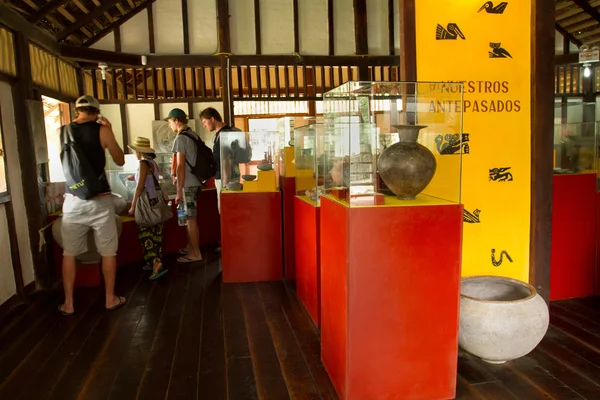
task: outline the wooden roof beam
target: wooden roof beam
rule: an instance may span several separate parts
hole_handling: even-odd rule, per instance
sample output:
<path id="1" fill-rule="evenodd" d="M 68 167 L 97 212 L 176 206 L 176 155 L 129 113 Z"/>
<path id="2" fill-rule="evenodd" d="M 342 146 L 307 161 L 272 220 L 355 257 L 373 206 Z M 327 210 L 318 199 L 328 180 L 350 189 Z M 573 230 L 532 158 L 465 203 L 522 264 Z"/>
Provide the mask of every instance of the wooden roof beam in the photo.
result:
<path id="1" fill-rule="evenodd" d="M 0 23 L 1 23 L 14 31 L 22 33 L 26 38 L 41 47 L 57 55 L 59 51 L 56 41 L 56 38 L 47 31 L 40 28 L 30 23 L 23 17 L 6 4 L 0 2 Z"/>
<path id="2" fill-rule="evenodd" d="M 600 12 L 586 0 L 573 0 L 573 3 L 577 5 L 578 6 L 591 17 L 599 23 L 600 23 Z"/>
<path id="3" fill-rule="evenodd" d="M 105 0 L 100 6 L 96 8 L 88 14 L 79 19 L 77 23 L 73 24 L 58 33 L 57 37 L 57 41 L 61 41 L 65 39 L 72 34 L 80 30 L 81 28 L 90 23 L 95 19 L 103 15 L 103 13 L 109 10 L 117 4 L 120 0 Z"/>
<path id="4" fill-rule="evenodd" d="M 94 63 L 105 62 L 111 65 L 140 67 L 142 66 L 141 58 L 141 54 L 124 53 L 95 49 L 65 45 L 60 45 L 60 55 L 63 57 L 72 59 L 76 61 L 85 61 Z"/>
<path id="5" fill-rule="evenodd" d="M 582 41 L 576 38 L 570 33 L 565 29 L 561 27 L 558 23 L 555 23 L 555 27 L 558 32 L 560 33 L 571 42 L 579 47 L 582 45 Z"/>
<path id="6" fill-rule="evenodd" d="M 60 7 L 66 4 L 70 0 L 51 0 L 28 17 L 27 20 L 32 23 L 35 23 L 39 21 L 47 15 L 55 10 Z"/>
<path id="7" fill-rule="evenodd" d="M 157 0 L 147 0 L 144 2 L 139 4 L 136 8 L 132 10 L 124 16 L 120 17 L 119 19 L 112 23 L 104 29 L 97 33 L 83 44 L 84 47 L 88 47 L 92 45 L 97 42 L 109 33 L 116 29 L 143 10 L 150 7 Z"/>

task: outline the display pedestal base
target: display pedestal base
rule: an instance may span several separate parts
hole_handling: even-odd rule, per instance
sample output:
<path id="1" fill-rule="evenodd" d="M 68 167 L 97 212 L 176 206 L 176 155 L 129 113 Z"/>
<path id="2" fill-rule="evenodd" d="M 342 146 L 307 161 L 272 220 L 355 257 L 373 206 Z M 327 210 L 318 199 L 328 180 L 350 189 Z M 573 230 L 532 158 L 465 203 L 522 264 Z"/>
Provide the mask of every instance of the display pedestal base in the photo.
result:
<path id="1" fill-rule="evenodd" d="M 296 271 L 296 288 L 297 294 L 316 326 L 320 327 L 320 276 L 319 253 L 320 244 L 319 241 L 319 208 L 313 203 L 308 200 L 301 197 L 295 197 L 294 204 L 295 223 Z"/>
<path id="2" fill-rule="evenodd" d="M 295 250 L 295 241 L 294 237 L 295 233 L 294 222 L 295 217 L 294 210 L 294 202 L 296 190 L 295 185 L 295 177 L 288 177 L 282 176 L 280 179 L 282 191 L 283 223 L 283 238 L 284 270 L 284 276 L 286 280 L 291 281 L 296 279 Z"/>
<path id="3" fill-rule="evenodd" d="M 347 400 L 406 398 L 411 399 L 454 399 L 457 377 L 458 329 L 462 225 L 463 205 L 435 205 L 425 206 L 349 208 L 328 197 L 321 197 L 320 217 L 321 225 L 321 340 L 322 360 L 341 399 Z"/>
<path id="4" fill-rule="evenodd" d="M 244 282 L 273 281 L 283 280 L 282 261 L 281 192 L 258 192 L 254 193 L 232 192 L 221 192 L 221 244 L 223 283 Z"/>
<path id="5" fill-rule="evenodd" d="M 595 291 L 594 287 L 596 263 L 596 234 L 597 226 L 596 217 L 597 207 L 596 174 L 577 174 L 573 175 L 554 175 L 553 180 L 552 207 L 552 228 L 550 282 L 550 301 L 593 296 Z"/>

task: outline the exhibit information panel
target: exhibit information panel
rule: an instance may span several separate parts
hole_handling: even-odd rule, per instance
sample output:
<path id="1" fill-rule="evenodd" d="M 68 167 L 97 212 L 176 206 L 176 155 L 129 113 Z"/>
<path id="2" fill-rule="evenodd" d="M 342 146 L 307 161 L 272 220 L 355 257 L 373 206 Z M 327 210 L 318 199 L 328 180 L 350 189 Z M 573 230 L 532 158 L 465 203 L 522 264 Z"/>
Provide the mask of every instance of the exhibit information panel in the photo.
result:
<path id="1" fill-rule="evenodd" d="M 499 275 L 529 281 L 531 128 L 530 107 L 531 42 L 530 38 L 531 12 L 531 1 L 489 2 L 482 0 L 466 0 L 459 2 L 448 0 L 418 0 L 416 6 L 417 80 L 425 81 L 464 82 L 464 103 L 456 103 L 431 101 L 431 110 L 440 114 L 454 111 L 460 107 L 464 113 L 463 142 L 461 148 L 443 155 L 450 158 L 462 153 L 463 164 L 462 201 L 464 205 L 464 230 L 462 260 L 462 276 L 479 275 Z"/>

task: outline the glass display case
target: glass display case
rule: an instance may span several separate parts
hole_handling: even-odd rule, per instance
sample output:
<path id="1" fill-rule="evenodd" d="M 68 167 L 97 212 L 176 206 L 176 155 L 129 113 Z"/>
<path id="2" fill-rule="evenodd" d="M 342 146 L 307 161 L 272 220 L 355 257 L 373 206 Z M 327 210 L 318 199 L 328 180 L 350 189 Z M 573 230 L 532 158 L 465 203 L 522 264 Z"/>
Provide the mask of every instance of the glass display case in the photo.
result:
<path id="1" fill-rule="evenodd" d="M 279 190 L 280 153 L 280 132 L 259 131 L 250 132 L 229 131 L 220 133 L 221 170 L 222 192 L 273 192 Z"/>
<path id="2" fill-rule="evenodd" d="M 597 165 L 597 146 L 596 142 L 597 126 L 597 122 L 581 122 L 577 123 L 556 124 L 554 127 L 554 174 L 596 173 Z"/>
<path id="3" fill-rule="evenodd" d="M 323 145 L 324 190 L 322 195 L 330 196 L 349 206 L 398 206 L 432 204 L 460 204 L 462 155 L 469 152 L 468 133 L 462 132 L 462 115 L 463 83 L 376 82 L 350 81 L 324 94 L 324 126 L 321 139 L 316 139 Z"/>
<path id="4" fill-rule="evenodd" d="M 313 203 L 318 206 L 321 193 L 324 187 L 324 160 L 322 141 L 324 137 L 323 133 L 324 129 L 324 124 L 310 124 L 295 129 L 295 157 L 296 175 L 295 179 L 296 191 L 296 195 L 301 197 Z"/>
<path id="5" fill-rule="evenodd" d="M 128 201 L 133 200 L 136 185 L 135 181 L 127 179 L 128 177 L 136 174 L 139 164 L 135 154 L 125 154 L 125 163 L 122 167 L 115 164 L 111 156 L 107 154 L 106 172 L 112 192 L 118 194 Z M 176 188 L 172 180 L 171 169 L 172 153 L 157 153 L 155 160 L 159 168 L 159 183 L 163 192 L 170 199 L 174 199 L 176 195 Z"/>
<path id="6" fill-rule="evenodd" d="M 295 129 L 295 117 L 282 117 L 277 120 L 277 130 L 280 136 L 279 140 L 280 148 L 280 152 L 282 160 L 279 172 L 281 176 L 294 177 L 295 175 L 294 152 L 294 147 L 295 137 L 294 133 Z"/>

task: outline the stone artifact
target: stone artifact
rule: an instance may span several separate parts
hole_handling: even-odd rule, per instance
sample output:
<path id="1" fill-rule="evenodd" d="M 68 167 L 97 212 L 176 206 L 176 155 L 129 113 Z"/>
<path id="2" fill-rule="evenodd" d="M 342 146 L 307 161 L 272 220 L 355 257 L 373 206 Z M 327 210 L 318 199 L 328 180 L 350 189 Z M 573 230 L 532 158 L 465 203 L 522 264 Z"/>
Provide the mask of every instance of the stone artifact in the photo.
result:
<path id="1" fill-rule="evenodd" d="M 257 166 L 258 170 L 264 171 L 268 171 L 272 170 L 272 165 L 271 163 L 263 162 Z"/>
<path id="2" fill-rule="evenodd" d="M 430 182 L 435 173 L 437 165 L 435 157 L 431 151 L 426 147 L 416 142 L 420 130 L 426 127 L 417 125 L 393 125 L 397 130 L 399 135 L 400 141 L 386 148 L 379 157 L 377 164 L 379 173 L 386 185 L 399 199 L 408 200 L 413 200 L 415 196 L 424 190 Z"/>
<path id="3" fill-rule="evenodd" d="M 230 182 L 226 185 L 226 189 L 233 191 L 239 191 L 243 190 L 243 184 L 238 182 Z"/>
<path id="4" fill-rule="evenodd" d="M 255 180 L 257 176 L 255 175 L 249 174 L 245 174 L 247 175 L 242 175 L 242 179 L 245 181 L 253 181 Z"/>
<path id="5" fill-rule="evenodd" d="M 540 342 L 546 333 L 549 323 L 549 312 L 546 304 L 534 287 L 527 283 L 505 277 L 485 276 L 475 276 L 462 279 L 460 301 L 459 347 L 489 363 L 500 364 L 524 356 L 533 350 Z"/>

